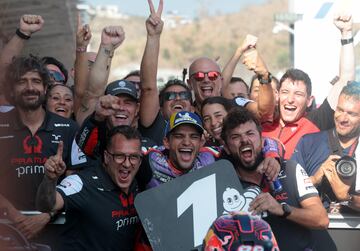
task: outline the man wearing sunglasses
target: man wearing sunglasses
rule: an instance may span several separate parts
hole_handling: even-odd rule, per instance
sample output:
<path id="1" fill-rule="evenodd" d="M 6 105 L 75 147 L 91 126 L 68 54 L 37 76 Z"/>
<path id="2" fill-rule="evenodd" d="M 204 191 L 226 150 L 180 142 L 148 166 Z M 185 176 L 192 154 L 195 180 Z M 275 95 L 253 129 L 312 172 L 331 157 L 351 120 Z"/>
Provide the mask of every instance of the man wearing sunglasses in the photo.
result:
<path id="1" fill-rule="evenodd" d="M 202 57 L 197 59 L 190 65 L 189 70 L 189 75 L 188 84 L 194 93 L 195 97 L 195 107 L 199 112 L 201 104 L 206 98 L 216 96 L 221 96 L 221 90 L 223 83 L 223 79 L 221 75 L 221 70 L 219 66 L 216 62 L 209 58 L 205 57 Z"/>
<path id="2" fill-rule="evenodd" d="M 89 169 L 67 177 L 57 186 L 57 180 L 65 172 L 65 164 L 61 158 L 62 148 L 60 144 L 56 155 L 50 157 L 45 164 L 45 175 L 37 193 L 37 201 L 38 209 L 44 212 L 52 212 L 64 209 L 66 213 L 65 231 L 60 242 L 61 250 L 122 250 L 127 251 L 134 250 L 135 232 L 139 225 L 139 220 L 134 205 L 134 199 L 138 192 L 138 187 L 134 178 L 139 169 L 142 160 L 140 135 L 136 129 L 125 125 L 112 128 L 109 132 L 106 139 L 106 148 L 104 152 L 102 165 Z"/>
<path id="3" fill-rule="evenodd" d="M 160 38 L 163 27 L 163 22 L 161 19 L 161 15 L 163 7 L 163 2 L 159 1 L 159 7 L 155 11 L 152 1 L 149 1 L 150 15 L 146 22 L 147 36 L 147 40 L 141 64 L 141 84 L 140 111 L 140 118 L 139 129 L 143 135 L 155 140 L 158 145 L 162 145 L 162 141 L 166 124 L 170 117 L 174 112 L 185 111 L 193 111 L 192 103 L 191 92 L 187 85 L 183 82 L 179 80 L 172 80 L 168 81 L 159 93 L 157 86 L 157 72 L 160 43 Z"/>

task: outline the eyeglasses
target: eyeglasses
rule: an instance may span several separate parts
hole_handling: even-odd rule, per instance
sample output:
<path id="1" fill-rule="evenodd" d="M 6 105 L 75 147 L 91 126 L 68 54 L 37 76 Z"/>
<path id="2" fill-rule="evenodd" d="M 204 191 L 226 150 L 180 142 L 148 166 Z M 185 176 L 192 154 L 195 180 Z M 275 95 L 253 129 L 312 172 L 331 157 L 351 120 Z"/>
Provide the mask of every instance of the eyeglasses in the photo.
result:
<path id="1" fill-rule="evenodd" d="M 112 156 L 113 160 L 118 164 L 122 164 L 128 159 L 131 164 L 131 165 L 135 165 L 139 164 L 142 158 L 142 155 L 136 154 L 122 154 L 124 153 L 116 154 L 112 153 L 106 150 L 107 153 Z"/>
<path id="2" fill-rule="evenodd" d="M 190 100 L 191 98 L 191 93 L 187 91 L 183 91 L 181 92 L 165 92 L 164 95 L 164 100 L 166 101 L 175 100 L 178 96 L 180 99 L 181 100 Z"/>
<path id="3" fill-rule="evenodd" d="M 215 71 L 206 72 L 202 72 L 198 71 L 200 72 L 196 72 L 191 75 L 191 77 L 192 77 L 197 81 L 203 81 L 205 78 L 206 75 L 210 81 L 214 81 L 218 79 L 217 78 L 221 75 L 219 72 Z"/>
<path id="4" fill-rule="evenodd" d="M 49 72 L 50 76 L 50 77 L 53 81 L 65 84 L 65 77 L 60 73 L 59 72 L 50 70 Z"/>

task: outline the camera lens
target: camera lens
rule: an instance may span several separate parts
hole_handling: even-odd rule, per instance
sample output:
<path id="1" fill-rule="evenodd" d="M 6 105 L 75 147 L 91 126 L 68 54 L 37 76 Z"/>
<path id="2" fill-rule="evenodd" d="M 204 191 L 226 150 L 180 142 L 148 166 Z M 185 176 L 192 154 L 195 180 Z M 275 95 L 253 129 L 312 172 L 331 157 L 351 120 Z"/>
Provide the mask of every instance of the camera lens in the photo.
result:
<path id="1" fill-rule="evenodd" d="M 355 174 L 356 170 L 356 162 L 352 157 L 348 156 L 343 156 L 343 157 L 339 159 L 336 163 L 336 170 L 339 175 L 344 178 L 349 178 L 353 176 Z"/>

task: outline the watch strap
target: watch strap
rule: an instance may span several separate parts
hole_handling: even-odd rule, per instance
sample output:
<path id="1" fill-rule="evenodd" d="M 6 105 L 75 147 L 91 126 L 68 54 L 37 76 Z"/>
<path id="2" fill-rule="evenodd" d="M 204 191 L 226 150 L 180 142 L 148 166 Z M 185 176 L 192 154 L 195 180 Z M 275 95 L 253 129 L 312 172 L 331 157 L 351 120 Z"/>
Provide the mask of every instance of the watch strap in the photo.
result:
<path id="1" fill-rule="evenodd" d="M 347 39 L 341 39 L 341 45 L 346 45 L 352 43 L 353 43 L 354 39 L 352 36 L 351 38 Z"/>

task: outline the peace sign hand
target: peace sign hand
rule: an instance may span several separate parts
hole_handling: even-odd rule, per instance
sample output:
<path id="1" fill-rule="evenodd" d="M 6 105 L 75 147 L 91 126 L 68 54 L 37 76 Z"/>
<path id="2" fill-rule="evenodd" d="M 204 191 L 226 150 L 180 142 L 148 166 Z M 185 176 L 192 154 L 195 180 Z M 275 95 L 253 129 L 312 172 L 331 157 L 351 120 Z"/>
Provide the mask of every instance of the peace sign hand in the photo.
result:
<path id="1" fill-rule="evenodd" d="M 146 21 L 146 27 L 148 36 L 153 36 L 160 35 L 162 31 L 164 22 L 161 19 L 162 12 L 163 10 L 163 0 L 161 0 L 159 1 L 159 5 L 157 10 L 156 12 L 152 1 L 153 0 L 148 0 L 148 2 L 150 10 L 150 15 Z"/>

